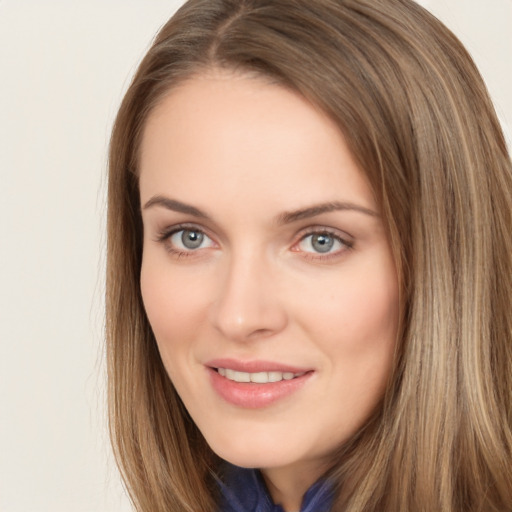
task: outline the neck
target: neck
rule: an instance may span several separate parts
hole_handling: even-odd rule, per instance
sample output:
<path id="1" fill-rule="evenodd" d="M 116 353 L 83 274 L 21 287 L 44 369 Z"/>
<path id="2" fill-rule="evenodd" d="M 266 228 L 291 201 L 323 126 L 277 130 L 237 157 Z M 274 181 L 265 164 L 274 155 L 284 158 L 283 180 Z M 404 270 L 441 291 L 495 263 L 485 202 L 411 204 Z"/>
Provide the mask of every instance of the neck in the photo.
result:
<path id="1" fill-rule="evenodd" d="M 285 512 L 299 512 L 304 495 L 311 486 L 324 472 L 327 468 L 323 466 L 318 467 L 318 464 L 312 464 L 302 463 L 301 467 L 296 466 L 275 468 L 260 469 L 269 492 L 275 504 L 281 505 Z"/>

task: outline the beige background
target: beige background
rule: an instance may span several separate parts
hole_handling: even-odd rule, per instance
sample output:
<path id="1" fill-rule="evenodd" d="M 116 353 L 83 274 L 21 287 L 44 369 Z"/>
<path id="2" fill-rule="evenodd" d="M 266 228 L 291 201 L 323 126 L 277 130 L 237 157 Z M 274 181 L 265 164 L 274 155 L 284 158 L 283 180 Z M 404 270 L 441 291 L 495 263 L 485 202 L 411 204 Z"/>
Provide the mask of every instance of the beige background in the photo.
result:
<path id="1" fill-rule="evenodd" d="M 104 382 L 102 351 L 103 309 L 103 280 L 105 196 L 105 156 L 112 119 L 134 68 L 154 34 L 181 2 L 176 0 L 0 0 L 0 433 L 0 512 L 128 512 L 129 506 L 112 463 L 106 439 L 103 402 Z M 485 77 L 510 140 L 512 121 L 512 0 L 423 0 L 423 4 L 448 23 L 470 49 Z"/>

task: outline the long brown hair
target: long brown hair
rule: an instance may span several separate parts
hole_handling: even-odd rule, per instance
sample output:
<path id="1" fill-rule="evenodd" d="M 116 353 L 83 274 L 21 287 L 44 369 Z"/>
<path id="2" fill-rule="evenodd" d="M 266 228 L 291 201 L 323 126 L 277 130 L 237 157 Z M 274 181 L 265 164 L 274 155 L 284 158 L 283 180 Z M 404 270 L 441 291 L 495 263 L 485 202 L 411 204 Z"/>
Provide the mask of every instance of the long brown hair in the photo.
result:
<path id="1" fill-rule="evenodd" d="M 189 0 L 161 30 L 139 68 L 119 110 L 111 140 L 109 170 L 107 291 L 107 336 L 110 430 L 117 461 L 138 512 L 206 512 L 218 509 L 215 484 L 218 462 L 188 415 L 164 369 L 142 303 L 139 283 L 142 249 L 142 231 L 138 185 L 138 152 L 145 121 L 156 104 L 177 84 L 213 66 L 262 75 L 298 93 L 326 112 L 339 126 L 353 154 L 368 177 L 385 218 L 401 282 L 402 320 L 401 337 L 389 389 L 374 416 L 335 455 L 330 476 L 337 489 L 334 511 L 357 512 L 440 511 L 512 511 L 512 169 L 505 142 L 482 79 L 462 44 L 434 17 L 410 0 Z"/>

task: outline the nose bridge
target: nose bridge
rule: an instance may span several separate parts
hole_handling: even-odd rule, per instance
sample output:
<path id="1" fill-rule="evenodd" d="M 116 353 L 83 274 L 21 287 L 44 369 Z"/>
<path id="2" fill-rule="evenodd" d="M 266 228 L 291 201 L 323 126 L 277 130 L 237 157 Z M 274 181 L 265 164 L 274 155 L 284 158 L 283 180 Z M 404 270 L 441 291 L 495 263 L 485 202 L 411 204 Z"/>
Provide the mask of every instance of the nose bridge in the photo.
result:
<path id="1" fill-rule="evenodd" d="M 222 276 L 219 280 L 218 291 L 215 302 L 212 306 L 212 323 L 225 337 L 240 341 L 269 336 L 283 329 L 287 322 L 285 306 L 279 296 L 278 287 L 271 261 L 262 254 L 253 248 L 246 247 L 237 251 L 233 251 L 228 260 Z"/>

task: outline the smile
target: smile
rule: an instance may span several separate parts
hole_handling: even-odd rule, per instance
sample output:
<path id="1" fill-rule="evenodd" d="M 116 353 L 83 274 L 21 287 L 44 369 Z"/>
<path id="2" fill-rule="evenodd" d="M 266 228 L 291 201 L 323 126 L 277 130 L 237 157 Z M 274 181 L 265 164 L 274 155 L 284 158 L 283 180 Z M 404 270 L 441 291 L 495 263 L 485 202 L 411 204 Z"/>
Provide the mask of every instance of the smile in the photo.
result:
<path id="1" fill-rule="evenodd" d="M 276 402 L 289 399 L 301 390 L 316 372 L 312 369 L 294 367 L 276 362 L 266 362 L 262 361 L 244 362 L 231 359 L 219 359 L 208 363 L 204 366 L 209 375 L 210 384 L 217 395 L 224 401 L 236 407 L 248 409 L 258 409 L 270 406 Z"/>
<path id="2" fill-rule="evenodd" d="M 290 380 L 302 376 L 305 372 L 298 373 L 274 371 L 265 372 L 257 372 L 253 373 L 238 371 L 228 368 L 217 368 L 217 372 L 223 377 L 235 382 L 242 383 L 252 383 L 263 384 L 279 382 L 285 380 Z"/>

